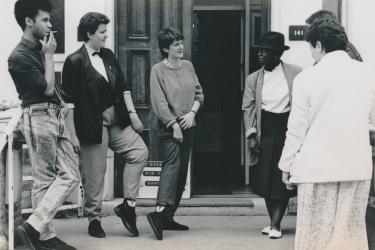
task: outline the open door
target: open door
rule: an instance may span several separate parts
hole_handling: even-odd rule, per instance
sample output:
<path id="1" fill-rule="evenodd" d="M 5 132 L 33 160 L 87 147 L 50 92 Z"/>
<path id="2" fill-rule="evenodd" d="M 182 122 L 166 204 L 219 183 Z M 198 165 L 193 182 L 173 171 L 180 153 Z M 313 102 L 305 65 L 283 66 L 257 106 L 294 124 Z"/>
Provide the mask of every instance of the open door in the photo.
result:
<path id="1" fill-rule="evenodd" d="M 143 137 L 149 149 L 149 160 L 154 161 L 159 161 L 159 140 L 157 124 L 157 119 L 152 109 L 150 101 L 150 87 L 149 80 L 151 67 L 162 59 L 158 46 L 158 34 L 161 29 L 170 26 L 177 28 L 182 32 L 184 36 L 185 58 L 190 60 L 191 54 L 191 22 L 192 0 L 162 0 L 156 1 L 152 0 L 116 0 L 115 5 L 116 20 L 115 29 L 116 38 L 115 39 L 116 53 L 124 75 L 131 87 L 131 91 L 134 103 L 138 114 L 145 127 L 145 131 Z M 116 167 L 115 196 L 122 196 L 122 167 Z M 123 166 L 124 164 L 115 158 L 115 166 Z M 148 182 L 152 185 L 157 185 L 157 182 Z"/>
<path id="2" fill-rule="evenodd" d="M 242 74 L 241 70 L 242 46 L 242 26 L 243 10 L 241 6 L 237 9 L 221 6 L 207 6 L 203 8 L 194 8 L 193 19 L 193 53 L 192 60 L 205 95 L 205 103 L 197 117 L 197 127 L 195 131 L 194 143 L 193 192 L 194 196 L 205 195 L 232 195 L 234 190 L 244 186 L 244 172 L 241 163 L 241 119 L 241 103 L 242 95 L 241 88 Z"/>

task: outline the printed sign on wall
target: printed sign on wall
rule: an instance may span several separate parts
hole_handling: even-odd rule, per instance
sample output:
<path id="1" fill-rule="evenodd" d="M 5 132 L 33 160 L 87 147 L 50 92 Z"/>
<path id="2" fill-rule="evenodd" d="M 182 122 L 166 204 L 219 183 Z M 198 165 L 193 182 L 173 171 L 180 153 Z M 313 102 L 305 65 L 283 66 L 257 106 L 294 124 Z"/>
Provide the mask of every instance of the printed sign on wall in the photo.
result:
<path id="1" fill-rule="evenodd" d="M 139 198 L 156 198 L 159 184 L 161 170 L 163 165 L 163 161 L 148 161 L 146 166 L 143 171 L 140 182 L 139 193 L 138 199 Z M 185 190 L 183 194 L 182 198 L 190 198 L 190 172 L 191 160 L 191 156 L 190 156 L 188 172 L 187 181 L 185 186 Z"/>

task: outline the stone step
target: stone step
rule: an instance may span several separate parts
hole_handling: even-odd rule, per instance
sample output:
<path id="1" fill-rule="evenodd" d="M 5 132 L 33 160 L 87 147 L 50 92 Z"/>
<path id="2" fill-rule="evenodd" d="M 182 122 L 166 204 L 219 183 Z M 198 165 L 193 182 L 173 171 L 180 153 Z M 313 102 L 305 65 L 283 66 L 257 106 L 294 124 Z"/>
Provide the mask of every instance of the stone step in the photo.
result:
<path id="1" fill-rule="evenodd" d="M 267 215 L 267 211 L 265 205 L 264 200 L 260 198 L 193 198 L 182 200 L 179 208 L 176 213 L 177 216 L 238 216 Z M 144 215 L 155 210 L 155 200 L 151 199 L 138 199 L 136 211 L 138 215 Z M 113 208 L 122 202 L 122 199 L 115 199 L 110 201 L 104 201 L 102 211 L 104 216 L 110 216 L 114 215 Z"/>

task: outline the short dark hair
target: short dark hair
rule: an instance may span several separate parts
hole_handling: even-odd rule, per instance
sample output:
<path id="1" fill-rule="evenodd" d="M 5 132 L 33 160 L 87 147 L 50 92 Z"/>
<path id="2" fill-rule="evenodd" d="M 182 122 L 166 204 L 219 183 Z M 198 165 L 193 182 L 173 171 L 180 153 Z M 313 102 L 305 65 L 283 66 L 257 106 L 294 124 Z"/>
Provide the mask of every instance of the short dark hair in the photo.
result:
<path id="1" fill-rule="evenodd" d="M 319 19 L 332 19 L 337 21 L 337 18 L 335 14 L 330 11 L 326 10 L 319 10 L 310 15 L 305 21 L 306 23 L 310 25 L 311 24 L 315 21 Z"/>
<path id="2" fill-rule="evenodd" d="M 19 25 L 22 29 L 23 30 L 25 30 L 26 26 L 25 18 L 28 17 L 33 19 L 34 20 L 37 15 L 39 10 L 50 12 L 52 11 L 52 6 L 49 0 L 18 0 L 15 4 L 14 8 L 14 12 L 16 20 Z"/>
<path id="3" fill-rule="evenodd" d="M 312 23 L 307 29 L 305 36 L 305 40 L 309 42 L 313 47 L 316 47 L 317 40 L 318 42 L 319 40 L 326 53 L 328 53 L 337 50 L 346 50 L 348 39 L 344 29 L 336 20 L 330 19 L 318 19 Z"/>
<path id="4" fill-rule="evenodd" d="M 184 38 L 183 34 L 178 30 L 172 27 L 169 27 L 162 29 L 159 33 L 158 37 L 159 49 L 164 58 L 168 56 L 168 53 L 165 52 L 164 49 L 168 49 L 171 44 L 175 41 L 183 40 Z"/>
<path id="5" fill-rule="evenodd" d="M 87 35 L 87 31 L 88 32 L 93 35 L 101 24 L 108 24 L 110 20 L 107 16 L 101 13 L 95 12 L 87 12 L 80 20 L 79 26 L 78 28 L 78 32 L 81 39 L 85 42 L 86 42 L 90 39 Z"/>

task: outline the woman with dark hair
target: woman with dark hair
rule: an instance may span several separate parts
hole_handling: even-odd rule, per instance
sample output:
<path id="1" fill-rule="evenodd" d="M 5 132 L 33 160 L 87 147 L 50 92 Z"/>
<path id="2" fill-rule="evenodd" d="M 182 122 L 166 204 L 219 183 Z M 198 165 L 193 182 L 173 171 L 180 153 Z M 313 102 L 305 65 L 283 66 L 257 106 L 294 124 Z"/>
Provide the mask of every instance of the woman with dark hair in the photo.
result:
<path id="1" fill-rule="evenodd" d="M 282 237 L 281 228 L 280 224 L 288 204 L 289 198 L 296 195 L 296 191 L 288 190 L 282 182 L 282 173 L 278 168 L 278 164 L 284 143 L 290 109 L 292 86 L 293 78 L 302 70 L 294 65 L 284 63 L 280 59 L 284 51 L 290 48 L 284 45 L 284 35 L 277 32 L 266 32 L 261 37 L 259 41 L 259 50 L 258 57 L 262 68 L 248 76 L 243 97 L 243 105 L 242 103 L 243 116 L 250 153 L 250 161 L 253 168 L 252 188 L 254 193 L 264 198 L 271 222 L 269 226 L 265 227 L 262 231 L 263 234 L 267 234 L 271 239 L 277 239 Z"/>
<path id="2" fill-rule="evenodd" d="M 296 184 L 298 188 L 297 224 L 295 242 L 295 250 L 306 249 L 316 250 L 325 249 L 368 249 L 365 220 L 365 216 L 372 172 L 372 158 L 371 147 L 369 143 L 369 117 L 372 124 L 375 124 L 375 95 L 374 78 L 370 68 L 363 63 L 351 59 L 345 51 L 347 44 L 347 37 L 343 27 L 334 20 L 328 19 L 315 21 L 307 28 L 306 39 L 309 43 L 313 57 L 317 63 L 296 77 L 293 92 L 294 99 L 289 120 L 285 144 L 279 164 L 279 168 L 283 171 L 283 180 L 287 185 Z"/>
<path id="3" fill-rule="evenodd" d="M 123 176 L 123 191 L 124 201 L 114 208 L 114 212 L 121 220 L 125 228 L 134 236 L 139 235 L 136 223 L 136 215 L 135 210 L 140 178 L 148 157 L 148 149 L 140 134 L 143 130 L 143 125 L 138 116 L 132 100 L 130 85 L 125 80 L 119 62 L 112 51 L 104 46 L 108 37 L 107 30 L 107 25 L 110 21 L 108 17 L 101 13 L 95 12 L 87 12 L 80 20 L 78 28 L 79 34 L 84 42 L 81 47 L 67 57 L 63 67 L 62 76 L 62 86 L 64 93 L 64 100 L 75 108 L 68 115 L 68 120 L 67 124 L 71 137 L 72 144 L 76 151 L 80 153 L 80 168 L 85 194 L 85 211 L 89 220 L 88 232 L 90 236 L 100 238 L 107 237 L 101 223 L 102 199 L 104 188 L 104 180 L 107 167 L 106 160 L 109 147 L 125 161 Z"/>
<path id="4" fill-rule="evenodd" d="M 185 187 L 188 169 L 188 165 L 192 143 L 193 127 L 195 127 L 195 117 L 199 109 L 203 103 L 204 96 L 200 85 L 191 62 L 186 60 L 182 60 L 184 51 L 183 41 L 184 37 L 179 31 L 173 28 L 166 28 L 160 31 L 158 39 L 160 52 L 166 58 L 152 67 L 150 80 L 151 92 L 151 100 L 153 109 L 158 119 L 160 138 L 161 156 L 163 161 L 156 203 L 156 211 L 147 215 L 148 220 L 158 240 L 162 240 L 162 234 L 163 230 L 188 230 L 188 227 L 175 222 L 173 218 L 178 207 Z"/>

